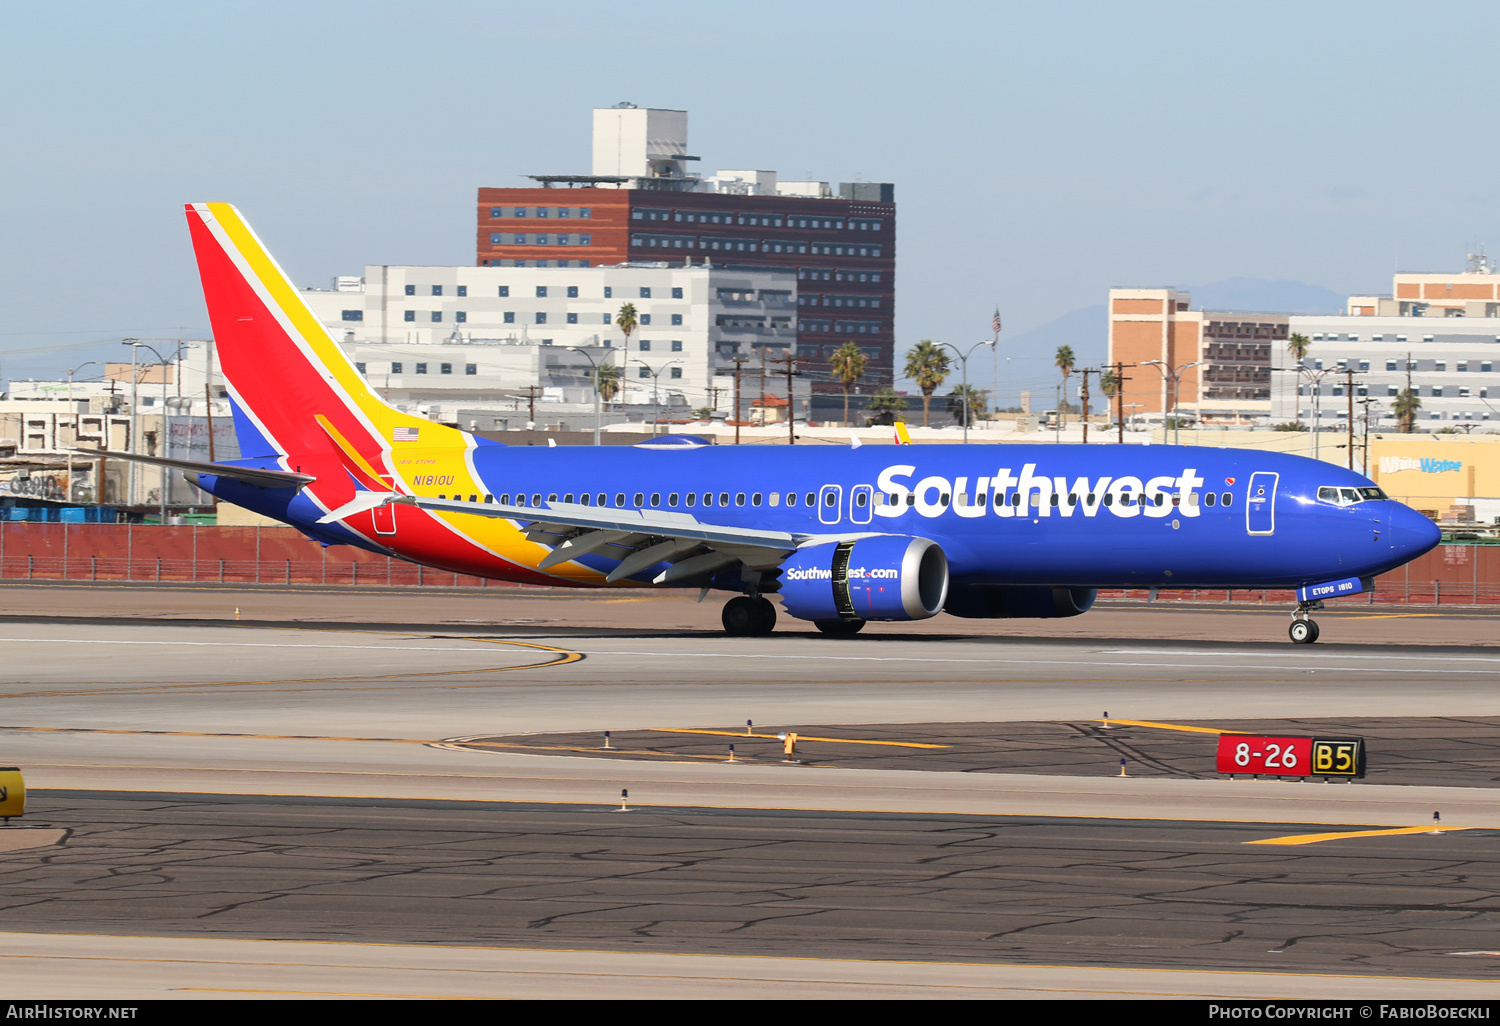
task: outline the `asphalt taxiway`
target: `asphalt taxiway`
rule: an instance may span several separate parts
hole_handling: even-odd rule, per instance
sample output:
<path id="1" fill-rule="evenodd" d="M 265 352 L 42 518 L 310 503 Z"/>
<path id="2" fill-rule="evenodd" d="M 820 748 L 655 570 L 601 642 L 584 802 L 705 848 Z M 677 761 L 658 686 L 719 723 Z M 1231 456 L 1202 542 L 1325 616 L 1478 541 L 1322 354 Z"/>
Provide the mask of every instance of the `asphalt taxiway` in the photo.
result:
<path id="1" fill-rule="evenodd" d="M 94 617 L 55 615 L 46 607 L 68 589 L 3 589 L 0 598 L 35 600 L 0 621 L 0 762 L 22 766 L 31 792 L 27 817 L 0 832 L 0 992 L 9 997 L 84 996 L 67 958 L 94 963 L 90 995 L 138 996 L 286 993 L 745 995 L 767 985 L 792 994 L 1181 994 L 1243 996 L 1466 996 L 1500 992 L 1496 922 L 1500 666 L 1491 617 L 1431 619 L 1379 608 L 1324 619 L 1324 639 L 1378 631 L 1380 642 L 1292 647 L 1278 630 L 1256 641 L 1270 610 L 1108 610 L 1093 635 L 1078 633 L 1090 617 L 990 636 L 948 619 L 836 641 L 791 626 L 768 639 L 725 639 L 694 604 L 542 595 L 483 624 L 469 596 L 362 595 L 340 623 L 337 596 L 289 592 L 258 613 L 241 594 L 139 588 L 131 616 L 99 602 Z M 1217 779 L 1194 730 L 1365 731 L 1376 768 L 1365 782 L 1333 784 Z M 756 734 L 804 733 L 800 762 L 783 762 L 767 737 L 726 750 L 749 719 Z M 108 969 L 128 950 L 136 960 L 129 975 Z M 240 621 L 219 615 L 224 599 L 240 602 Z M 268 976 L 233 966 L 290 965 Z"/>

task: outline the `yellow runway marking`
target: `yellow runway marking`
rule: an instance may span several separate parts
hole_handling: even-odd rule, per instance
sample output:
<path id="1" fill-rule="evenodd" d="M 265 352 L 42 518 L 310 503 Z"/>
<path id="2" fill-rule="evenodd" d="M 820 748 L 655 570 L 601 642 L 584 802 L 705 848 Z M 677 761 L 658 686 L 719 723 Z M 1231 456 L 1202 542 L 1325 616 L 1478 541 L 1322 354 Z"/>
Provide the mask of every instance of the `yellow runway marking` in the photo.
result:
<path id="1" fill-rule="evenodd" d="M 1447 832 L 1474 829 L 1469 827 L 1442 827 L 1434 828 L 1428 825 L 1412 827 L 1297 835 L 1249 841 L 1243 843 L 1258 845 L 1303 845 L 1343 839 L 1384 836 L 1410 835 L 1414 834 Z"/>
<path id="2" fill-rule="evenodd" d="M 937 744 L 875 740 L 819 737 L 798 734 L 798 741 L 811 741 L 861 744 L 926 749 L 944 749 L 952 746 Z M 741 731 L 728 731 L 681 728 L 649 728 L 659 732 L 698 734 L 734 737 L 750 737 L 777 740 L 777 735 L 773 734 L 746 733 Z"/>
<path id="3" fill-rule="evenodd" d="M 1147 727 L 1151 728 L 1211 734 L 1240 733 L 1239 731 L 1228 729 L 1169 724 L 1157 722 L 1111 718 L 1107 720 L 1099 719 L 1100 723 Z"/>

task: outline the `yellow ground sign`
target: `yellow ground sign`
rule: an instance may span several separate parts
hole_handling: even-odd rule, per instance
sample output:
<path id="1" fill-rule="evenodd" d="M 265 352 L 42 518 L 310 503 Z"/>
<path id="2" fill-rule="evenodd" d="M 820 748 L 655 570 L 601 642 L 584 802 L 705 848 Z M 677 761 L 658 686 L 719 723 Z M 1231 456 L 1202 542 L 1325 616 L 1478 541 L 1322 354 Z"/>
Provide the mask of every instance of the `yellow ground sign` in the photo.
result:
<path id="1" fill-rule="evenodd" d="M 25 804 L 25 784 L 20 769 L 15 767 L 0 767 L 0 818 L 6 819 L 23 815 Z"/>

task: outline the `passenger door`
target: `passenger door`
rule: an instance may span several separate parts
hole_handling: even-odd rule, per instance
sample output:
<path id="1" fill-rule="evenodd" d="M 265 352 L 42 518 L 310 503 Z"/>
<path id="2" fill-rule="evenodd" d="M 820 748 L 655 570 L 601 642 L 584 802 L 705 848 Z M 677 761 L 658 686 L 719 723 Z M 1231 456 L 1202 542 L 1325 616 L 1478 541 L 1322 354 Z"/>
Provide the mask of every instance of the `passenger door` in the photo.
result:
<path id="1" fill-rule="evenodd" d="M 851 489 L 849 515 L 852 522 L 856 524 L 870 524 L 872 517 L 873 493 L 873 486 L 866 484 L 855 486 Z"/>
<path id="2" fill-rule="evenodd" d="M 1247 491 L 1246 512 L 1247 533 L 1251 535 L 1273 535 L 1275 526 L 1274 517 L 1275 498 L 1279 474 L 1274 472 L 1256 472 L 1251 475 Z"/>
<path id="3" fill-rule="evenodd" d="M 842 487 L 835 484 L 823 485 L 819 494 L 819 504 L 818 515 L 821 523 L 830 525 L 838 523 L 842 516 Z"/>

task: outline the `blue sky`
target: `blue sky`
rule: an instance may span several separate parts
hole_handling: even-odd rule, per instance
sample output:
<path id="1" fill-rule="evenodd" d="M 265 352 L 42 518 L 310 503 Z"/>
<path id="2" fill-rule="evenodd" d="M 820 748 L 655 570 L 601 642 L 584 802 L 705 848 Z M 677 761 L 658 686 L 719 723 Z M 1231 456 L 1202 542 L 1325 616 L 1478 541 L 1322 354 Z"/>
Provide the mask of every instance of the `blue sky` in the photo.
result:
<path id="1" fill-rule="evenodd" d="M 897 354 L 922 337 L 965 343 L 983 338 L 996 302 L 1011 336 L 1100 301 L 1111 284 L 1202 284 L 1235 277 L 1296 280 L 1340 291 L 1388 290 L 1391 270 L 1456 270 L 1472 240 L 1499 245 L 1493 183 L 1500 138 L 1491 128 L 1491 47 L 1500 18 L 1494 5 L 1455 2 L 1432 8 L 1382 3 L 786 3 L 474 2 L 5 4 L 7 58 L 1 65 L 0 377 L 44 376 L 118 350 L 118 337 L 206 332 L 180 204 L 218 198 L 238 204 L 299 284 L 318 284 L 371 263 L 471 263 L 475 187 L 524 184 L 525 173 L 588 170 L 590 109 L 622 101 L 691 111 L 691 147 L 706 170 L 758 166 L 795 178 L 892 180 L 899 206 Z M 1011 374 L 1051 382 L 1048 354 L 1015 352 Z"/>

